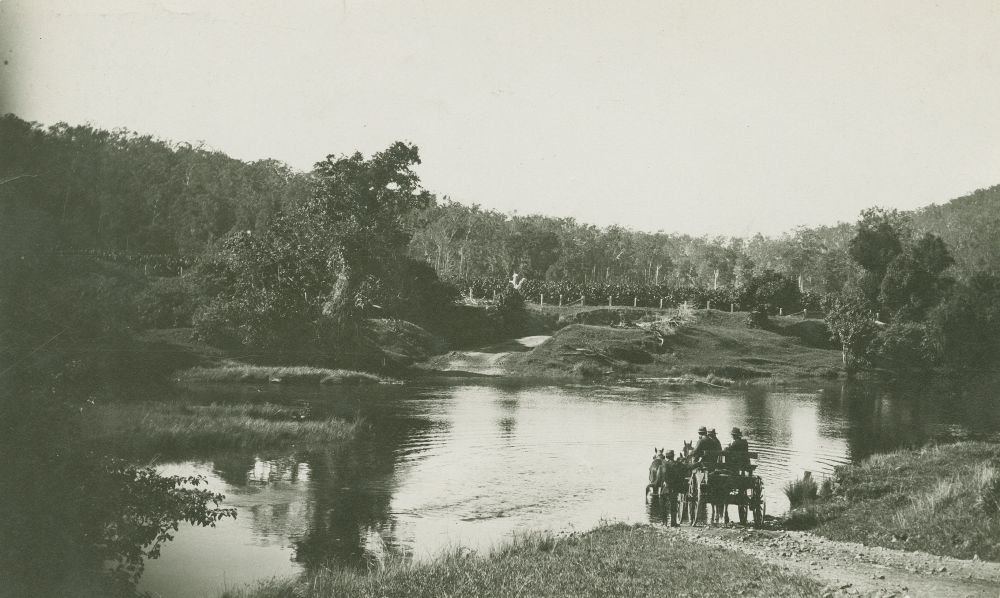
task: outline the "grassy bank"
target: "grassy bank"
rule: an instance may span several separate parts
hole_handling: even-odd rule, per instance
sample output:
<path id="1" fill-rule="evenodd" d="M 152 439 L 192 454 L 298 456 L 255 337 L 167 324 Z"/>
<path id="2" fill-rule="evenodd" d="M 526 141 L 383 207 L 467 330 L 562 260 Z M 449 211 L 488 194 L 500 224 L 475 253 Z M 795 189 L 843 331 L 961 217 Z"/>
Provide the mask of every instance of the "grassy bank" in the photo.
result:
<path id="1" fill-rule="evenodd" d="M 270 404 L 248 404 L 196 406 L 172 403 L 151 402 L 147 403 L 112 403 L 92 406 L 84 410 L 82 430 L 86 438 L 97 446 L 108 447 L 131 454 L 143 455 L 152 453 L 179 454 L 193 451 L 241 448 L 261 448 L 292 445 L 300 448 L 317 447 L 354 437 L 363 422 L 349 422 L 334 418 L 312 420 L 300 409 Z"/>
<path id="2" fill-rule="evenodd" d="M 974 557 L 1000 562 L 1000 443 L 964 442 L 873 456 L 860 464 L 838 468 L 835 474 L 833 496 L 828 500 L 819 502 L 793 512 L 787 523 L 790 527 L 809 528 L 816 533 L 833 539 L 860 542 L 894 548 L 916 550 L 960 558 Z"/>
<path id="3" fill-rule="evenodd" d="M 181 382 L 199 383 L 203 382 L 278 383 L 347 384 L 383 384 L 396 383 L 393 379 L 365 372 L 351 370 L 322 368 L 301 366 L 259 366 L 237 363 L 227 363 L 222 365 L 207 367 L 195 367 L 178 373 L 176 379 Z"/>
<path id="4" fill-rule="evenodd" d="M 510 356 L 504 364 L 512 375 L 563 378 L 631 377 L 654 379 L 686 378 L 721 385 L 750 381 L 757 383 L 773 383 L 805 378 L 838 377 L 841 355 L 839 351 L 825 346 L 825 325 L 819 320 L 804 320 L 798 317 L 773 318 L 768 329 L 749 329 L 745 322 L 746 314 L 706 310 L 690 310 L 679 323 L 661 331 L 660 335 L 640 327 L 616 327 L 583 323 L 571 324 L 556 332 L 550 340 L 529 352 Z M 604 322 L 612 310 L 602 309 L 585 312 L 575 312 L 561 317 L 561 321 Z M 616 313 L 611 315 L 627 321 L 634 315 L 650 318 L 649 310 L 623 310 L 620 316 Z"/>
<path id="5" fill-rule="evenodd" d="M 748 556 L 695 544 L 650 526 L 629 526 L 616 524 L 565 539 L 543 534 L 525 537 L 478 557 L 457 549 L 426 563 L 410 564 L 395 562 L 372 572 L 326 571 L 302 579 L 265 582 L 257 587 L 225 593 L 226 598 L 246 598 L 419 597 L 600 596 L 792 596 L 819 595 L 821 587 L 816 581 L 782 571 Z"/>

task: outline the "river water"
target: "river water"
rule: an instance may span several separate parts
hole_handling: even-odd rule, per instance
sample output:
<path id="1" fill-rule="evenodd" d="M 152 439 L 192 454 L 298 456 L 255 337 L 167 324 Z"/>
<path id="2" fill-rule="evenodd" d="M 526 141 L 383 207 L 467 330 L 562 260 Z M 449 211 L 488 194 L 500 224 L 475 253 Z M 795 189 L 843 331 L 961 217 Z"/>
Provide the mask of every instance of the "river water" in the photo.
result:
<path id="1" fill-rule="evenodd" d="M 781 487 L 807 470 L 822 478 L 835 467 L 875 452 L 938 438 L 956 438 L 1000 432 L 1000 401 L 990 388 L 966 390 L 836 384 L 799 390 L 760 389 L 670 388 L 647 386 L 542 385 L 510 380 L 453 379 L 420 381 L 400 386 L 303 390 L 275 385 L 191 390 L 190 401 L 265 401 L 309 405 L 313 416 L 363 417 L 370 427 L 359 439 L 326 451 L 306 452 L 294 449 L 217 454 L 190 461 L 162 464 L 163 473 L 207 476 L 210 489 L 227 494 L 226 505 L 237 508 L 238 519 L 222 521 L 216 529 L 183 528 L 157 559 L 148 562 L 139 588 L 169 598 L 217 595 L 224 589 L 275 576 L 290 576 L 319 566 L 369 563 L 391 552 L 421 559 L 452 547 L 486 548 L 525 530 L 587 530 L 603 520 L 633 522 L 657 520 L 644 501 L 647 467 L 654 447 L 681 448 L 683 440 L 694 440 L 699 425 L 717 428 L 725 445 L 731 426 L 741 426 L 759 460 L 769 515 L 788 509 Z"/>

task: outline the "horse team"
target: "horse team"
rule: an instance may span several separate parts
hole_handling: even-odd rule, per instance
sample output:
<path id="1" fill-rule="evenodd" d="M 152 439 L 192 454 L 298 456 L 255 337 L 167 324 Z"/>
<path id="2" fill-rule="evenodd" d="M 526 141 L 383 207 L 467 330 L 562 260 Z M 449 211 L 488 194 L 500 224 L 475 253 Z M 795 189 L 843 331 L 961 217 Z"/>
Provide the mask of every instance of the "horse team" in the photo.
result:
<path id="1" fill-rule="evenodd" d="M 761 478 L 753 473 L 756 466 L 749 462 L 758 455 L 747 450 L 738 428 L 734 428 L 734 442 L 723 451 L 717 440 L 713 443 L 714 435 L 706 435 L 702 427 L 698 432 L 701 437 L 697 446 L 685 441 L 679 459 L 674 458 L 674 450 L 654 449 L 654 456 L 649 468 L 649 483 L 646 488 L 646 496 L 662 501 L 669 512 L 670 526 L 678 526 L 678 516 L 681 522 L 689 521 L 692 526 L 705 518 L 713 524 L 722 519 L 729 524 L 728 505 L 737 505 L 740 522 L 745 524 L 752 510 L 755 525 L 762 525 L 764 513 L 763 484 Z"/>

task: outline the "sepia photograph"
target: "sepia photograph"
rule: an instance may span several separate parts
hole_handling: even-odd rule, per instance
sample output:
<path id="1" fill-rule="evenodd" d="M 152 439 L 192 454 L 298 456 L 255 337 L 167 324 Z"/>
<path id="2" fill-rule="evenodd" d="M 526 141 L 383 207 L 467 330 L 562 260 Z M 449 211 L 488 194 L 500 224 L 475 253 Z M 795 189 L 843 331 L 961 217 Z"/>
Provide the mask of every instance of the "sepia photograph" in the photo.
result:
<path id="1" fill-rule="evenodd" d="M 75 598 L 1000 597 L 1000 4 L 994 0 L 716 0 L 505 0 L 0 0 L 0 598 Z"/>

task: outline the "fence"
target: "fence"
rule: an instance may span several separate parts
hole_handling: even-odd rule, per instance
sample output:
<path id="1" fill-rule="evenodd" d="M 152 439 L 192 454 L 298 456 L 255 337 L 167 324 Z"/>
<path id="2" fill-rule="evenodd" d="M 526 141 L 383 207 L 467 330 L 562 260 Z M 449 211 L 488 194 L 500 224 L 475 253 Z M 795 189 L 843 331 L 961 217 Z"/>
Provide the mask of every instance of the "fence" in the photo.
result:
<path id="1" fill-rule="evenodd" d="M 606 302 L 602 299 L 588 303 L 586 295 L 581 295 L 572 300 L 568 297 L 562 294 L 548 296 L 544 293 L 524 297 L 526 303 L 536 304 L 542 307 L 610 307 L 654 308 L 663 309 L 674 308 L 695 309 L 701 306 L 688 301 L 672 304 L 664 297 L 655 297 L 651 300 L 646 296 L 633 295 L 630 302 L 614 295 L 608 295 Z M 714 309 L 733 313 L 747 309 L 738 309 L 737 304 L 733 302 L 725 303 L 706 301 L 703 308 L 709 310 Z M 792 313 L 784 314 L 784 308 L 779 306 L 773 315 L 793 317 L 800 316 L 806 320 L 811 314 L 815 317 L 820 317 L 821 313 L 815 309 L 810 312 L 808 308 Z M 474 289 L 470 287 L 462 297 L 472 304 L 497 300 L 498 292 L 494 289 L 491 297 L 475 297 Z"/>

